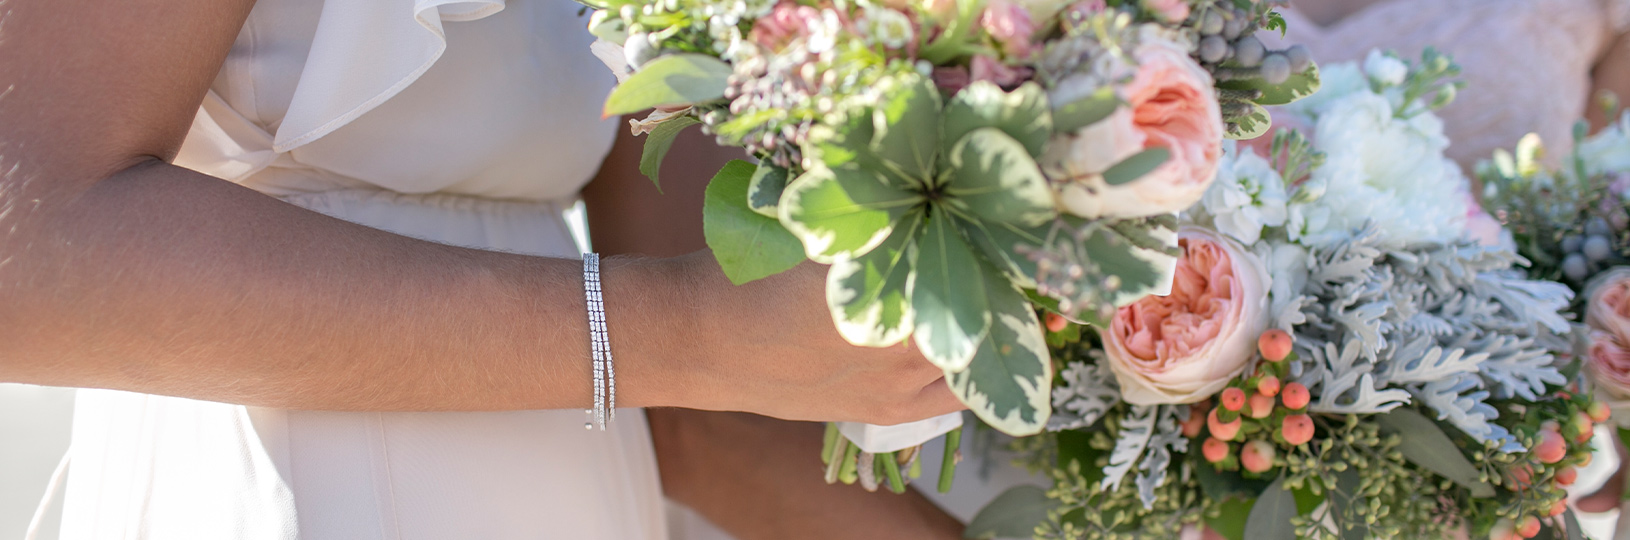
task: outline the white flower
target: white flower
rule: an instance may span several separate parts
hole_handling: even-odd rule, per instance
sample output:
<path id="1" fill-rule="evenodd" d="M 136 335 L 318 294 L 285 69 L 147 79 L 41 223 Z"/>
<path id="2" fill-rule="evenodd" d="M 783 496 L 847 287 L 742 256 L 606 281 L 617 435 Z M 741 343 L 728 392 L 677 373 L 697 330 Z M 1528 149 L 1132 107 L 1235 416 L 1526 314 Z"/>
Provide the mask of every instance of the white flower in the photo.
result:
<path id="1" fill-rule="evenodd" d="M 1466 182 L 1457 165 L 1442 153 L 1448 145 L 1440 118 L 1428 112 L 1405 119 L 1396 117 L 1392 105 L 1385 97 L 1362 91 L 1333 102 L 1318 118 L 1314 139 L 1315 148 L 1326 153 L 1326 163 L 1313 173 L 1313 180 L 1322 183 L 1324 195 L 1311 203 L 1328 211 L 1329 220 L 1323 231 L 1302 231 L 1319 243 L 1333 235 L 1339 238 L 1373 219 L 1391 243 L 1404 244 L 1420 241 L 1446 241 L 1462 236 L 1467 208 L 1462 192 Z M 1317 213 L 1304 208 L 1302 219 L 1310 219 Z"/>
<path id="2" fill-rule="evenodd" d="M 632 71 L 626 59 L 624 47 L 617 43 L 603 39 L 597 39 L 590 47 L 592 53 L 608 67 L 617 79 L 619 85 L 630 76 Z"/>
<path id="3" fill-rule="evenodd" d="M 1619 121 L 1598 133 L 1580 142 L 1578 151 L 1585 164 L 1587 174 L 1595 175 L 1605 173 L 1630 171 L 1630 111 L 1626 111 Z"/>
<path id="4" fill-rule="evenodd" d="M 1284 226 L 1287 216 L 1287 200 L 1282 178 L 1265 159 L 1248 148 L 1243 152 L 1229 151 L 1220 163 L 1216 179 L 1201 200 L 1201 208 L 1211 217 L 1212 225 L 1217 231 L 1230 236 L 1248 246 L 1259 242 L 1263 228 Z"/>
<path id="5" fill-rule="evenodd" d="M 1403 83 L 1408 74 L 1408 68 L 1406 64 L 1392 54 L 1385 53 L 1378 49 L 1370 51 L 1364 62 L 1364 70 L 1371 79 L 1383 86 L 1395 86 Z"/>

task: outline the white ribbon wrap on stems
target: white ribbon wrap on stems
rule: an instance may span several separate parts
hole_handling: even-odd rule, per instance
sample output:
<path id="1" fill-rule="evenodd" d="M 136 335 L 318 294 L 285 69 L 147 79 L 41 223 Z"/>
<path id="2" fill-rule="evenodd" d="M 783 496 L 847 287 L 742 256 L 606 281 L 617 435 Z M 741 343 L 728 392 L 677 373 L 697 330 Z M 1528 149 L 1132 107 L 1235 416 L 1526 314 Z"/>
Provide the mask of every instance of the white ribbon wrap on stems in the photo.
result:
<path id="1" fill-rule="evenodd" d="M 922 444 L 962 426 L 963 421 L 961 412 L 955 412 L 928 419 L 889 426 L 882 426 L 852 422 L 839 422 L 839 432 L 866 453 L 876 453 L 893 452 Z"/>

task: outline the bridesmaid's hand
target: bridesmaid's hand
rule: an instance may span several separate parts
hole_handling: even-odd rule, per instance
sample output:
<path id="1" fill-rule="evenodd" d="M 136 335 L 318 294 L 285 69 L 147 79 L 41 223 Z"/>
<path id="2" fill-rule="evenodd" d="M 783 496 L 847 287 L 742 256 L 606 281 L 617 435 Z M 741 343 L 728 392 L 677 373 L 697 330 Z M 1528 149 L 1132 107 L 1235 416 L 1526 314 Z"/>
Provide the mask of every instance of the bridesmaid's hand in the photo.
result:
<path id="1" fill-rule="evenodd" d="M 738 287 L 727 281 L 710 252 L 702 251 L 673 260 L 683 269 L 686 295 L 694 308 L 695 317 L 680 327 L 695 337 L 673 343 L 684 365 L 672 365 L 662 384 L 671 385 L 676 405 L 700 409 L 745 411 L 794 420 L 857 421 L 888 425 L 923 419 L 963 409 L 943 380 L 943 373 L 907 344 L 884 348 L 857 347 L 846 342 L 836 331 L 825 299 L 825 266 L 809 262 L 784 273 Z"/>

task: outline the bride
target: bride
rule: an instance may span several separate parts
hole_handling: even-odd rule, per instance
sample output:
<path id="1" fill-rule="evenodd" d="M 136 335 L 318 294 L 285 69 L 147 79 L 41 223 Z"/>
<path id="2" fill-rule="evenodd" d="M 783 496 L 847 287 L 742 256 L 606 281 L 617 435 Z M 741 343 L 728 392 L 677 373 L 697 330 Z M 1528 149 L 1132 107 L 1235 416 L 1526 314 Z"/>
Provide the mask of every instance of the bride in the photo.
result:
<path id="1" fill-rule="evenodd" d="M 669 494 L 741 538 L 952 538 L 960 526 L 919 496 L 872 495 L 822 484 L 810 465 L 820 428 L 745 415 L 671 410 L 642 414 L 643 406 L 752 412 L 788 419 L 901 423 L 961 409 L 934 368 L 912 350 L 850 348 L 830 327 L 819 268 L 809 267 L 744 287 L 732 287 L 706 253 L 666 258 L 611 257 L 591 271 L 564 215 L 587 181 L 595 247 L 608 253 L 669 253 L 691 241 L 661 228 L 700 215 L 691 204 L 712 150 L 698 150 L 694 168 L 665 177 L 672 201 L 641 208 L 634 147 L 612 144 L 619 123 L 596 112 L 613 79 L 590 54 L 579 6 L 566 0 L 132 0 L 8 0 L 0 19 L 0 376 L 1 381 L 88 388 L 78 394 L 62 518 L 62 538 L 358 539 L 483 538 L 665 539 L 662 495 Z M 623 408 L 602 432 L 583 410 L 595 402 L 590 320 L 602 309 L 613 361 L 604 398 Z M 599 277 L 604 302 L 585 302 L 585 282 Z"/>

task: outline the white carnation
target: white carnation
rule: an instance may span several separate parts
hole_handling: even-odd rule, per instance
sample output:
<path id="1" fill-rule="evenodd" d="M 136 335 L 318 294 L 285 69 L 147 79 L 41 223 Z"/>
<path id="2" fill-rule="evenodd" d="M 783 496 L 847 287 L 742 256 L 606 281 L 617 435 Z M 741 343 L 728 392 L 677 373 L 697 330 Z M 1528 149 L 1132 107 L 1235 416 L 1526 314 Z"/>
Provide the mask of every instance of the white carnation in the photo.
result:
<path id="1" fill-rule="evenodd" d="M 1430 113 L 1420 113 L 1408 118 L 1398 118 L 1388 99 L 1370 92 L 1358 92 L 1334 102 L 1318 118 L 1314 139 L 1315 147 L 1326 154 L 1326 163 L 1313 173 L 1313 180 L 1323 186 L 1323 196 L 1310 203 L 1324 210 L 1301 209 L 1302 227 L 1308 227 L 1322 212 L 1329 216 L 1322 230 L 1305 229 L 1304 233 L 1317 243 L 1343 237 L 1372 219 L 1391 243 L 1404 244 L 1421 241 L 1448 241 L 1462 236 L 1468 208 L 1463 193 L 1466 182 L 1457 165 L 1443 154 L 1448 145 L 1440 118 Z"/>
<path id="2" fill-rule="evenodd" d="M 1384 86 L 1395 86 L 1403 83 L 1408 74 L 1408 66 L 1394 55 L 1376 49 L 1370 51 L 1364 62 L 1364 70 L 1372 80 Z"/>
<path id="3" fill-rule="evenodd" d="M 1283 180 L 1271 164 L 1248 148 L 1243 152 L 1228 151 L 1220 162 L 1216 179 L 1201 199 L 1201 208 L 1211 217 L 1213 228 L 1248 246 L 1259 242 L 1264 227 L 1279 227 L 1285 224 L 1287 216 L 1287 200 Z"/>
<path id="4" fill-rule="evenodd" d="M 1593 175 L 1606 173 L 1630 171 L 1630 111 L 1626 111 L 1619 121 L 1598 133 L 1580 142 L 1577 149 L 1584 162 L 1587 173 Z"/>

